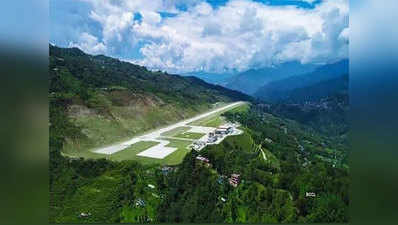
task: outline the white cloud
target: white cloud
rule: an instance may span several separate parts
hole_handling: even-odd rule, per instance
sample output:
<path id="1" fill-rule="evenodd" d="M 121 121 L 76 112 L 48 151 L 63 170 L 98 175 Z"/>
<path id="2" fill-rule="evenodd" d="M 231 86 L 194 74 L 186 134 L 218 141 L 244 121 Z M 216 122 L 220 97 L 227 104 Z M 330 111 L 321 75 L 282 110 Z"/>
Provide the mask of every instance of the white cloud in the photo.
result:
<path id="1" fill-rule="evenodd" d="M 349 29 L 348 27 L 344 29 L 339 35 L 339 40 L 348 41 L 349 39 Z"/>
<path id="2" fill-rule="evenodd" d="M 143 0 L 125 0 L 117 1 L 95 0 L 84 0 L 92 2 L 93 10 L 90 17 L 101 24 L 103 29 L 103 45 L 107 45 L 113 40 L 135 47 L 139 47 L 143 58 L 136 62 L 154 69 L 166 70 L 172 72 L 184 72 L 198 70 L 221 72 L 227 69 L 244 70 L 255 67 L 261 67 L 276 63 L 295 60 L 305 63 L 313 62 L 322 63 L 348 57 L 348 0 L 326 0 L 319 4 L 313 9 L 304 9 L 291 6 L 272 6 L 246 0 L 231 0 L 224 6 L 214 8 L 206 2 L 192 1 L 187 11 L 178 11 L 172 1 L 166 0 L 153 0 L 150 4 Z M 175 17 L 161 18 L 159 11 L 178 13 Z M 138 12 L 142 15 L 142 22 L 133 21 L 133 15 Z"/>
<path id="3" fill-rule="evenodd" d="M 105 53 L 107 49 L 104 43 L 99 42 L 97 37 L 94 36 L 88 33 L 82 33 L 79 39 L 79 42 L 77 43 L 70 42 L 69 47 L 77 47 L 88 53 L 93 54 L 103 54 Z"/>
<path id="4" fill-rule="evenodd" d="M 302 0 L 300 1 L 306 2 L 310 4 L 311 4 L 317 1 L 318 0 Z"/>

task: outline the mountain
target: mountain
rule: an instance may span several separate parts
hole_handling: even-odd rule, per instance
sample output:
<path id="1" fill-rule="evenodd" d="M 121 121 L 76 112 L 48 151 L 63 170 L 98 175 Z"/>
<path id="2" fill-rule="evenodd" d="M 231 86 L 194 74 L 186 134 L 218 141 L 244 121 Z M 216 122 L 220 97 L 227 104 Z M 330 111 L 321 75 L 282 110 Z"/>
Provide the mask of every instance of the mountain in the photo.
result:
<path id="1" fill-rule="evenodd" d="M 313 72 L 306 74 L 292 77 L 282 80 L 270 83 L 262 88 L 254 95 L 263 100 L 272 103 L 267 109 L 268 112 L 274 115 L 294 120 L 311 127 L 315 130 L 329 136 L 344 136 L 348 131 L 348 117 L 349 103 L 348 90 L 349 86 L 348 65 L 348 60 L 343 60 L 335 63 L 322 66 L 318 68 Z"/>
<path id="2" fill-rule="evenodd" d="M 312 72 L 305 74 L 290 77 L 278 81 L 274 81 L 267 84 L 261 87 L 254 95 L 260 99 L 271 102 L 276 102 L 285 100 L 296 93 L 301 93 L 306 92 L 305 90 L 296 90 L 309 87 L 318 84 L 318 88 L 314 88 L 308 89 L 313 91 L 318 90 L 318 92 L 323 88 L 327 87 L 328 83 L 320 84 L 319 83 L 328 81 L 333 84 L 337 86 L 342 83 L 338 81 L 341 76 L 348 74 L 348 70 L 349 60 L 341 60 L 341 61 L 331 64 L 324 65 L 319 67 Z M 307 95 L 316 95 L 308 91 L 307 91 Z M 338 80 L 332 81 L 334 79 Z"/>
<path id="3" fill-rule="evenodd" d="M 89 55 L 76 48 L 60 48 L 51 45 L 49 51 L 50 63 L 49 68 L 50 82 L 49 93 L 50 105 L 51 135 L 66 141 L 62 151 L 66 154 L 82 157 L 96 157 L 88 150 L 93 148 L 107 145 L 155 128 L 191 117 L 214 107 L 214 103 L 221 102 L 228 102 L 242 100 L 249 102 L 252 98 L 237 91 L 230 90 L 220 86 L 207 83 L 195 77 L 185 77 L 159 72 L 152 72 L 143 67 L 101 55 L 97 56 Z"/>
<path id="4" fill-rule="evenodd" d="M 257 90 L 263 86 L 271 82 L 284 79 L 291 76 L 308 73 L 313 71 L 316 67 L 316 65 L 310 64 L 302 64 L 299 62 L 288 62 L 276 66 L 258 69 L 252 69 L 239 74 L 231 78 L 232 79 L 223 86 L 234 90 L 238 90 L 250 95 L 256 93 Z"/>
<path id="5" fill-rule="evenodd" d="M 311 127 L 315 130 L 331 137 L 341 137 L 344 141 L 349 128 L 348 121 L 349 99 L 347 92 L 341 92 L 316 100 L 297 103 L 282 103 L 272 104 L 267 111 L 273 115 L 294 120 Z"/>
<path id="6" fill-rule="evenodd" d="M 288 118 L 309 126 L 318 131 L 329 136 L 340 136 L 346 134 L 348 131 L 348 113 L 349 107 L 348 84 L 348 74 L 345 74 L 333 79 L 317 83 L 306 87 L 294 89 L 286 92 L 284 98 L 276 103 L 272 104 L 268 107 L 268 112 L 281 117 Z"/>
<path id="7" fill-rule="evenodd" d="M 320 82 L 310 86 L 294 89 L 288 92 L 285 102 L 296 103 L 311 102 L 318 101 L 324 98 L 338 94 L 348 94 L 348 80 L 349 82 L 348 74 L 345 74 L 330 80 Z"/>
<path id="8" fill-rule="evenodd" d="M 216 73 L 198 72 L 189 72 L 191 73 L 180 74 L 183 76 L 193 76 L 203 80 L 207 82 L 208 83 L 224 86 L 225 86 L 228 81 L 235 76 L 235 74 L 229 73 L 222 73 L 220 74 Z"/>
<path id="9" fill-rule="evenodd" d="M 349 202 L 348 146 L 296 122 L 269 114 L 262 105 L 254 102 L 246 107 L 222 113 L 226 120 L 240 122 L 242 134 L 226 137 L 221 143 L 207 146 L 199 152 L 184 148 L 183 162 L 162 167 L 150 158 L 151 164 L 145 164 L 143 160 L 110 160 L 109 156 L 96 157 L 88 150 L 173 122 L 209 109 L 214 103 L 222 101 L 251 100 L 247 95 L 208 83 L 195 77 L 184 77 L 149 71 L 145 68 L 104 56 L 91 56 L 75 48 L 65 49 L 50 46 L 49 83 L 49 138 L 50 159 L 49 164 L 49 222 L 54 223 L 253 223 L 295 223 L 347 222 Z M 124 150 L 124 154 L 135 154 L 143 150 L 130 149 Z M 309 191 L 316 191 L 316 198 L 310 198 L 305 194 Z M 207 159 L 208 163 L 198 160 L 199 154 Z M 143 141 L 144 147 L 151 143 Z M 327 212 L 336 212 L 326 216 Z"/>

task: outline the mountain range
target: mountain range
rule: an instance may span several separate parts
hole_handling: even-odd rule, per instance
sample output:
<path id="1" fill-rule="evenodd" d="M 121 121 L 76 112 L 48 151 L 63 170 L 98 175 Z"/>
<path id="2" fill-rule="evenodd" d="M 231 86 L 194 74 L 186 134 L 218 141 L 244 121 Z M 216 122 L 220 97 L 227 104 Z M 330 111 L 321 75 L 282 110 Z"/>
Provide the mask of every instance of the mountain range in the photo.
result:
<path id="1" fill-rule="evenodd" d="M 259 69 L 251 69 L 247 71 L 238 74 L 230 79 L 224 86 L 231 89 L 240 91 L 247 94 L 252 95 L 260 88 L 265 85 L 271 82 L 279 80 L 292 76 L 312 72 L 316 67 L 316 65 L 310 64 L 302 64 L 299 62 L 289 62 L 278 65 Z"/>
<path id="2" fill-rule="evenodd" d="M 335 92 L 339 89 L 348 88 L 348 83 L 345 84 L 344 80 L 348 80 L 348 70 L 349 60 L 342 60 L 332 64 L 328 64 L 318 67 L 312 72 L 294 76 L 291 76 L 285 79 L 271 82 L 259 88 L 254 94 L 254 96 L 265 101 L 274 102 L 282 101 L 295 96 L 298 94 L 306 95 L 306 98 L 310 99 L 316 96 L 320 97 L 320 91 L 324 91 L 323 95 L 327 95 L 327 92 Z M 346 78 L 342 77 L 346 74 Z"/>
<path id="3" fill-rule="evenodd" d="M 252 69 L 236 74 L 230 73 L 224 74 L 220 74 L 201 72 L 193 72 L 184 74 L 184 76 L 192 76 L 197 77 L 209 83 L 220 85 L 230 89 L 239 91 L 263 100 L 271 102 L 280 101 L 301 93 L 306 95 L 309 100 L 316 96 L 320 96 L 320 91 L 324 89 L 324 94 L 335 92 L 335 88 L 340 89 L 349 88 L 343 85 L 343 75 L 348 75 L 348 60 L 345 59 L 340 61 L 324 65 L 306 64 L 302 64 L 299 62 L 289 62 L 274 66 L 257 69 Z M 321 87 L 316 87 L 305 90 L 301 89 L 319 85 Z M 324 83 L 323 85 L 318 83 Z"/>
<path id="4" fill-rule="evenodd" d="M 198 71 L 200 72 L 193 72 L 181 74 L 183 76 L 191 76 L 196 77 L 205 81 L 208 83 L 214 84 L 226 87 L 229 81 L 235 77 L 237 75 L 233 73 L 210 73 L 202 71 Z"/>

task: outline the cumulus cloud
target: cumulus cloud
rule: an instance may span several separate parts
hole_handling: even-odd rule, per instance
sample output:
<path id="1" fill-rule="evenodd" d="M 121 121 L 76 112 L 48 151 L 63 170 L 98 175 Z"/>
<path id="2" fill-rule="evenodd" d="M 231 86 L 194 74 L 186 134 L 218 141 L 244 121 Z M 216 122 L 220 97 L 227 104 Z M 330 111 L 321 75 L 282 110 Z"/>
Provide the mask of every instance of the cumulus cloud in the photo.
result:
<path id="1" fill-rule="evenodd" d="M 155 0 L 149 4 L 143 0 L 123 0 L 117 1 L 95 0 L 83 0 L 91 2 L 93 9 L 90 14 L 90 18 L 100 23 L 102 27 L 102 42 L 87 36 L 83 38 L 81 46 L 86 43 L 84 47 L 111 51 L 116 42 L 122 43 L 125 47 L 138 48 L 143 58 L 133 60 L 137 63 L 156 69 L 166 70 L 170 72 L 185 72 L 202 70 L 210 72 L 222 72 L 228 70 L 236 70 L 240 71 L 295 60 L 305 63 L 324 63 L 348 57 L 348 0 L 325 0 L 312 9 L 299 8 L 292 6 L 273 6 L 247 0 L 231 0 L 224 5 L 216 8 L 205 2 L 197 1 L 190 1 L 186 11 L 179 11 L 176 6 L 177 1 Z M 160 12 L 171 12 L 176 15 L 172 17 L 162 17 Z M 136 12 L 142 16 L 141 21 L 133 20 Z"/>
<path id="2" fill-rule="evenodd" d="M 88 33 L 84 32 L 85 33 L 82 33 L 79 39 L 78 43 L 71 42 L 69 45 L 69 47 L 75 47 L 79 48 L 88 53 L 93 54 L 102 54 L 106 53 L 107 48 L 106 48 L 105 44 L 98 41 L 98 38 Z"/>
<path id="3" fill-rule="evenodd" d="M 348 41 L 349 39 L 349 28 L 345 28 L 340 34 L 339 36 L 339 40 Z"/>

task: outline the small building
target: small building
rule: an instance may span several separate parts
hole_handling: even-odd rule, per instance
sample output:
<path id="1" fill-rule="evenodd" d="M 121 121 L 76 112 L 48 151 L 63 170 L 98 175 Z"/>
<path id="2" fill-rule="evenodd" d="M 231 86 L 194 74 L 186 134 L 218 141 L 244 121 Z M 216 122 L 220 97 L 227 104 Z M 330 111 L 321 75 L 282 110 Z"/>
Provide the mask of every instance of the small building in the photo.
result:
<path id="1" fill-rule="evenodd" d="M 222 126 L 218 127 L 215 131 L 215 134 L 218 135 L 224 135 L 228 133 L 228 127 L 224 126 Z"/>
<path id="2" fill-rule="evenodd" d="M 239 185 L 240 179 L 240 174 L 231 174 L 231 177 L 229 179 L 229 184 L 233 186 L 233 187 L 237 187 Z"/>
<path id="3" fill-rule="evenodd" d="M 306 197 L 316 197 L 316 194 L 313 192 L 306 192 Z"/>
<path id="4" fill-rule="evenodd" d="M 148 184 L 148 187 L 152 189 L 156 188 L 155 187 L 154 185 L 150 184 Z"/>
<path id="5" fill-rule="evenodd" d="M 191 144 L 193 145 L 191 146 L 193 150 L 197 151 L 201 149 L 200 148 L 201 146 L 197 144 L 193 143 L 195 144 Z"/>
<path id="6" fill-rule="evenodd" d="M 198 151 L 202 149 L 206 144 L 204 141 L 195 141 L 191 146 L 193 150 Z"/>
<path id="7" fill-rule="evenodd" d="M 161 170 L 163 174 L 163 175 L 167 175 L 169 172 L 173 171 L 173 168 L 172 167 L 164 166 L 164 168 L 163 166 Z"/>
<path id="8" fill-rule="evenodd" d="M 265 138 L 265 142 L 270 143 L 274 142 L 271 140 L 273 139 L 268 138 Z"/>
<path id="9" fill-rule="evenodd" d="M 138 198 L 135 202 L 135 206 L 136 206 L 139 207 L 137 206 L 145 207 L 145 201 L 139 198 L 139 200 Z"/>
<path id="10" fill-rule="evenodd" d="M 209 160 L 208 159 L 199 155 L 199 156 L 196 157 L 196 159 L 203 162 L 207 162 L 208 164 Z"/>
<path id="11" fill-rule="evenodd" d="M 222 197 L 220 197 L 220 199 L 222 202 L 226 202 L 226 198 Z"/>
<path id="12" fill-rule="evenodd" d="M 220 129 L 224 130 L 226 134 L 232 133 L 234 128 L 233 127 L 232 125 L 225 125 L 223 126 L 219 126 L 218 130 L 219 129 Z"/>
<path id="13" fill-rule="evenodd" d="M 91 216 L 91 213 L 85 213 L 83 212 L 79 214 L 80 219 L 81 218 L 85 218 Z"/>
<path id="14" fill-rule="evenodd" d="M 223 126 L 219 126 L 215 131 L 215 134 L 221 134 L 223 135 L 232 133 L 234 128 L 232 126 L 228 126 L 227 125 Z"/>
<path id="15" fill-rule="evenodd" d="M 216 137 L 218 136 L 213 136 L 208 138 L 208 143 L 212 143 L 216 142 L 218 138 Z"/>
<path id="16" fill-rule="evenodd" d="M 211 165 L 209 159 L 206 158 L 199 155 L 200 156 L 195 157 L 197 158 L 195 159 L 201 163 L 199 164 L 207 167 L 211 167 Z"/>
<path id="17" fill-rule="evenodd" d="M 221 135 L 226 134 L 226 130 L 224 129 L 219 129 L 219 128 L 215 130 L 215 134 L 217 135 Z"/>

